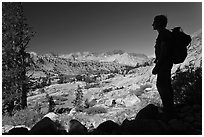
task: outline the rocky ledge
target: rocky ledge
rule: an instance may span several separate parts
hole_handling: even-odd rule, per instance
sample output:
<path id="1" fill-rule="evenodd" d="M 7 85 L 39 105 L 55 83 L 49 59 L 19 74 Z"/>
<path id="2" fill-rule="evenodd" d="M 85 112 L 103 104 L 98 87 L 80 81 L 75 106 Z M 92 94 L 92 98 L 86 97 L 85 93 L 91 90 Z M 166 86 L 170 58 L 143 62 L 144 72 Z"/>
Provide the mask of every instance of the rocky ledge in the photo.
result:
<path id="1" fill-rule="evenodd" d="M 33 135 L 74 135 L 202 135 L 202 109 L 201 105 L 176 105 L 174 112 L 170 113 L 166 113 L 162 112 L 160 108 L 152 104 L 149 104 L 138 112 L 136 116 L 133 120 L 129 120 L 125 119 L 120 126 L 116 123 L 111 120 L 108 120 L 102 123 L 96 128 L 91 128 L 87 129 L 82 123 L 75 119 L 70 120 L 67 125 L 60 124 L 57 119 L 57 115 L 53 113 L 50 113 L 44 116 L 44 118 L 37 123 L 30 129 L 26 127 L 20 126 L 14 127 L 8 131 L 3 126 L 3 134 L 22 135 L 28 134 Z"/>

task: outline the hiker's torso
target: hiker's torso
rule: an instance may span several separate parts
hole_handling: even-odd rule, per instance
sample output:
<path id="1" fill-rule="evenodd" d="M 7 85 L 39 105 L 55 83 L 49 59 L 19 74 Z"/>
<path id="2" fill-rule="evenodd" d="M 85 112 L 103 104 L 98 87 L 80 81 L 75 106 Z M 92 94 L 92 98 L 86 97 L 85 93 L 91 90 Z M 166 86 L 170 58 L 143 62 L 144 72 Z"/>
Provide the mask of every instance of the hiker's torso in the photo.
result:
<path id="1" fill-rule="evenodd" d="M 155 49 L 156 60 L 158 60 L 159 56 L 160 56 L 162 51 L 161 50 L 162 47 L 160 46 L 166 46 L 162 48 L 166 48 L 166 51 L 168 52 L 165 53 L 166 55 L 164 59 L 163 59 L 164 61 L 162 63 L 162 68 L 165 69 L 171 69 L 173 65 L 171 57 L 172 55 L 172 44 L 173 40 L 172 35 L 170 31 L 166 29 L 165 29 L 161 31 L 160 31 L 158 36 L 156 40 Z M 163 45 L 161 45 L 162 40 L 164 42 L 166 43 Z"/>

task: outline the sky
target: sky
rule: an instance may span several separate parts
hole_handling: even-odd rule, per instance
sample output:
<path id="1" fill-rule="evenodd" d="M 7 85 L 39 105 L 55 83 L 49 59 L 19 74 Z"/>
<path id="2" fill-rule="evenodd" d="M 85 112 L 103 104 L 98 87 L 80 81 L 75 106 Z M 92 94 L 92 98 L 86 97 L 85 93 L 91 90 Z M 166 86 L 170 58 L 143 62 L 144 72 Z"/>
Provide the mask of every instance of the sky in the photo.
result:
<path id="1" fill-rule="evenodd" d="M 38 54 L 44 54 L 52 52 L 59 54 L 67 54 L 77 52 L 83 52 L 87 51 L 92 52 L 105 52 L 115 50 L 123 50 L 129 53 L 142 53 L 150 56 L 154 54 L 154 50 L 155 40 L 158 34 L 155 30 L 152 29 L 152 23 L 155 16 L 162 14 L 166 15 L 168 19 L 168 24 L 167 28 L 170 29 L 176 26 L 181 26 L 186 33 L 192 34 L 201 29 L 202 29 L 202 2 L 93 2 L 95 3 L 89 2 L 23 2 L 24 10 L 24 14 L 27 19 L 27 23 L 31 26 L 36 33 L 34 37 L 30 40 L 28 51 L 32 51 Z"/>

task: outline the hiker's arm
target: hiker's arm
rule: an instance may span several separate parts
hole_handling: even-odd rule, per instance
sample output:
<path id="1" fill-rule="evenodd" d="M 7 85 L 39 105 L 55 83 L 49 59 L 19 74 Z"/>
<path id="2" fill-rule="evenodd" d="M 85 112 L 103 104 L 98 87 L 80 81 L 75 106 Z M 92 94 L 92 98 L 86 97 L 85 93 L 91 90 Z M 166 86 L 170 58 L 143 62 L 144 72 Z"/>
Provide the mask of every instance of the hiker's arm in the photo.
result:
<path id="1" fill-rule="evenodd" d="M 159 56 L 158 61 L 156 65 L 158 65 L 159 69 L 162 65 L 163 63 L 164 65 L 164 61 L 165 62 L 167 57 L 168 51 L 167 46 L 168 48 L 168 43 L 164 41 L 162 41 L 161 44 L 161 51 Z"/>
<path id="2" fill-rule="evenodd" d="M 167 42 L 163 41 L 161 41 L 161 52 L 160 52 L 158 57 L 158 61 L 157 61 L 152 73 L 155 74 L 157 74 L 159 70 L 162 66 L 162 63 L 163 65 L 167 57 L 168 52 L 167 45 L 168 47 Z"/>

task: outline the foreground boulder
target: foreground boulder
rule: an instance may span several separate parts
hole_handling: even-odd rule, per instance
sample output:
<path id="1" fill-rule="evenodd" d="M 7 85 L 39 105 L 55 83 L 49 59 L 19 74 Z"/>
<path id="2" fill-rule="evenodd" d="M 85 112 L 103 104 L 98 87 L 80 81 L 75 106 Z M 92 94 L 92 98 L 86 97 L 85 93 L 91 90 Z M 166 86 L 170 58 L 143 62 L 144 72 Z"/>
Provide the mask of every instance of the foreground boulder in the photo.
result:
<path id="1" fill-rule="evenodd" d="M 10 130 L 9 129 L 8 135 L 28 135 L 29 134 L 29 130 L 27 128 L 23 127 L 16 127 L 14 128 Z"/>
<path id="2" fill-rule="evenodd" d="M 149 119 L 156 120 L 159 113 L 158 111 L 158 107 L 152 104 L 147 105 L 145 108 L 144 108 L 140 110 L 136 116 L 135 120 L 136 118 L 136 120 L 141 119 Z"/>
<path id="3" fill-rule="evenodd" d="M 29 133 L 31 135 L 56 135 L 58 134 L 57 127 L 53 121 L 49 118 L 48 117 L 44 117 L 44 118 L 34 125 L 31 129 Z"/>
<path id="4" fill-rule="evenodd" d="M 107 134 L 111 135 L 112 133 L 112 135 L 120 133 L 119 132 L 120 126 L 116 123 L 111 120 L 107 120 L 109 121 L 106 121 L 100 124 L 91 134 L 100 135 L 104 134 L 102 135 L 109 135 Z"/>
<path id="5" fill-rule="evenodd" d="M 122 124 L 120 129 L 123 133 L 121 134 L 128 135 L 165 135 L 169 134 L 170 131 L 169 130 L 168 126 L 163 122 L 159 120 L 151 120 L 143 119 L 140 119 L 136 120 L 130 120 L 132 121 L 125 120 Z"/>
<path id="6" fill-rule="evenodd" d="M 69 130 L 68 134 L 73 135 L 84 135 L 88 134 L 88 132 L 87 128 L 78 121 L 78 120 L 73 119 L 69 121 L 69 125 L 68 129 L 69 127 L 68 132 Z"/>

